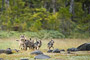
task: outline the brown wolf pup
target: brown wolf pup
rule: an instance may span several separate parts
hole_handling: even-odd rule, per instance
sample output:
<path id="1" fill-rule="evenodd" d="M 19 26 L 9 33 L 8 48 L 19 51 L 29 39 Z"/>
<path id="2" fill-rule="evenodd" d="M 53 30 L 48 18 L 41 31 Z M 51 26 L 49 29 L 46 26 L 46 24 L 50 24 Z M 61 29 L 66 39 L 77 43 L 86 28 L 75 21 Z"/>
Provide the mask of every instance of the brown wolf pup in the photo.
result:
<path id="1" fill-rule="evenodd" d="M 19 47 L 21 50 L 25 50 L 26 48 L 26 44 L 25 43 L 26 39 L 24 35 L 20 35 L 20 40 L 15 40 L 18 41 L 19 41 Z"/>

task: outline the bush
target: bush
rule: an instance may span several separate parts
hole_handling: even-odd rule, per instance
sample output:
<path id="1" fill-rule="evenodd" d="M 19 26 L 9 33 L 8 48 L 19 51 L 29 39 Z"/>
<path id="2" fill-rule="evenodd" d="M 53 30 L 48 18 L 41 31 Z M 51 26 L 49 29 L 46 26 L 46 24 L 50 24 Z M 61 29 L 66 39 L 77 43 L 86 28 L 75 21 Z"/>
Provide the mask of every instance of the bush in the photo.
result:
<path id="1" fill-rule="evenodd" d="M 7 35 L 8 33 L 4 31 L 0 31 L 0 38 L 4 38 L 9 36 Z"/>
<path id="2" fill-rule="evenodd" d="M 69 37 L 68 35 L 68 38 L 72 38 L 76 39 L 79 38 L 84 39 L 88 39 L 90 36 L 90 34 L 86 32 L 84 33 L 77 32 L 73 32 Z"/>
<path id="3" fill-rule="evenodd" d="M 37 37 L 42 39 L 43 37 L 43 39 L 54 38 L 64 38 L 65 36 L 61 33 L 57 31 L 51 30 L 42 30 L 36 33 L 39 35 Z"/>
<path id="4" fill-rule="evenodd" d="M 19 37 L 21 33 L 13 31 L 7 31 L 9 32 L 5 31 L 0 31 L 0 38 L 6 38 L 15 37 Z"/>
<path id="5" fill-rule="evenodd" d="M 5 38 L 16 37 L 16 38 L 20 37 L 20 34 L 25 34 L 25 36 L 31 38 L 29 37 L 34 38 L 44 39 L 53 38 L 64 38 L 65 36 L 61 33 L 57 31 L 49 30 L 41 30 L 37 32 L 32 32 L 26 31 L 28 32 L 22 32 L 12 31 L 6 32 L 8 31 L 0 31 L 0 38 Z"/>

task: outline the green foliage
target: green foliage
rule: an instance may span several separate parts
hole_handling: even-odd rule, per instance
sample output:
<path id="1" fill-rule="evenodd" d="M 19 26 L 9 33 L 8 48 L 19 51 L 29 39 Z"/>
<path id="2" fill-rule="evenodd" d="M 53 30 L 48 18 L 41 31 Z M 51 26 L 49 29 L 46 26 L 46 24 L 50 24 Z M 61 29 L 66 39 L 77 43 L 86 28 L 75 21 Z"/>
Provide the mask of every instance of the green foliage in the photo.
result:
<path id="1" fill-rule="evenodd" d="M 39 38 L 44 38 L 42 39 L 53 38 L 64 38 L 65 36 L 61 33 L 57 31 L 49 30 L 42 30 L 38 32 L 37 31 L 38 37 Z"/>
<path id="2" fill-rule="evenodd" d="M 78 24 L 78 29 L 83 32 L 83 31 L 86 32 L 90 32 L 89 28 L 90 30 L 90 24 L 89 26 L 90 22 L 90 15 L 87 15 L 86 17 L 81 20 L 79 26 Z"/>
<path id="3" fill-rule="evenodd" d="M 57 31 L 49 30 L 41 30 L 37 32 L 28 32 L 30 31 L 22 32 L 18 32 L 12 31 L 8 32 L 4 31 L 0 31 L 0 38 L 8 38 L 12 37 L 16 38 L 20 37 L 21 34 L 26 34 L 24 35 L 28 37 L 31 38 L 29 37 L 34 38 L 45 39 L 52 38 L 50 39 L 55 38 L 65 38 L 65 36 L 61 33 Z"/>
<path id="4" fill-rule="evenodd" d="M 56 1 L 55 3 L 53 2 L 54 0 L 37 0 L 38 1 L 34 0 L 9 0 L 8 8 L 7 6 L 7 2 L 6 4 L 4 0 L 4 3 L 2 2 L 3 0 L 0 0 L 0 30 L 13 31 L 11 30 L 18 31 L 29 31 L 33 32 L 32 34 L 34 33 L 35 35 L 33 36 L 37 35 L 36 37 L 41 38 L 48 38 L 50 37 L 55 38 L 59 38 L 68 37 L 72 35 L 77 35 L 73 32 L 77 32 L 79 34 L 83 33 L 83 34 L 90 33 L 90 23 L 89 19 L 90 21 L 90 17 L 89 10 L 90 2 L 89 0 L 85 1 L 87 0 L 79 0 L 81 1 L 75 0 L 74 3 L 74 12 L 72 15 L 69 11 L 70 7 L 70 0 L 67 0 L 67 3 L 66 0 L 55 0 Z M 45 36 L 44 33 L 42 36 L 38 36 L 37 33 L 36 33 L 37 31 L 40 35 L 41 34 L 43 33 L 39 31 L 43 31 L 41 30 L 46 30 L 42 32 L 45 32 Z M 48 35 L 47 32 L 49 30 L 53 32 L 54 33 L 48 32 Z M 53 12 L 55 8 L 55 13 L 53 13 Z M 61 31 L 60 32 L 60 35 L 59 32 L 55 32 L 57 31 Z M 83 8 L 83 4 L 85 4 L 85 5 Z M 73 20 L 71 19 L 72 17 L 73 15 Z M 62 37 L 58 36 L 61 35 Z M 90 36 L 88 34 L 86 35 Z M 47 36 L 50 35 L 49 37 Z"/>
<path id="5" fill-rule="evenodd" d="M 60 19 L 60 23 L 59 28 L 60 26 L 60 31 L 65 35 L 71 35 L 69 34 L 73 31 L 71 30 L 74 30 L 74 24 L 75 24 L 71 19 L 71 15 L 68 10 L 68 8 L 61 8 L 59 12 L 59 17 L 58 18 Z"/>
<path id="6" fill-rule="evenodd" d="M 73 39 L 71 38 L 78 39 L 76 38 L 80 39 L 78 38 L 84 39 L 88 39 L 90 36 L 90 34 L 86 32 L 85 33 L 77 32 L 73 32 L 73 34 L 72 32 L 70 36 L 67 37 L 69 38 Z"/>
<path id="7" fill-rule="evenodd" d="M 0 31 L 0 38 L 5 38 L 16 37 L 20 36 L 20 33 L 13 31 L 8 32 L 4 31 Z"/>
<path id="8" fill-rule="evenodd" d="M 65 36 L 61 33 L 57 31 L 49 30 L 41 30 L 37 32 L 27 32 L 29 31 L 22 33 L 24 34 L 30 38 L 30 37 L 35 38 L 44 39 L 48 39 L 51 38 L 49 39 L 56 38 L 65 38 Z"/>

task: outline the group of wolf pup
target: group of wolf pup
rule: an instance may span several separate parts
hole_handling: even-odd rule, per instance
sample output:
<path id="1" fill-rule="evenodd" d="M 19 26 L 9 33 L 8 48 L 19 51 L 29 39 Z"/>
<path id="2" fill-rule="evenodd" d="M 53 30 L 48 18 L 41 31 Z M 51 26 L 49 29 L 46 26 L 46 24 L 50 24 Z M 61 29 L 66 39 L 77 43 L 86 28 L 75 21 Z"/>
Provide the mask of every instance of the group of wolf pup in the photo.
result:
<path id="1" fill-rule="evenodd" d="M 34 42 L 35 41 L 30 38 L 28 41 L 25 37 L 25 35 L 20 35 L 20 40 L 15 40 L 19 42 L 19 48 L 22 50 L 27 50 L 27 48 L 32 49 L 34 49 L 39 50 L 39 49 L 42 45 L 42 41 L 40 40 L 35 39 L 37 40 Z M 47 46 L 48 44 L 48 46 L 49 51 L 52 47 L 54 50 L 53 43 L 54 45 L 54 41 L 52 39 L 48 42 Z"/>

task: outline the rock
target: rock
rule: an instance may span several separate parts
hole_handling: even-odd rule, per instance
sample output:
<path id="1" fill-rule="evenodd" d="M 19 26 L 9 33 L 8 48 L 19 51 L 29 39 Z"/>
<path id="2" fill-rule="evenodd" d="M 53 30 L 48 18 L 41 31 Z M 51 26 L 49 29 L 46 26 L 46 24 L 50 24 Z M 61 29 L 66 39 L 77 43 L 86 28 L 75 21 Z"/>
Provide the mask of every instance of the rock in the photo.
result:
<path id="1" fill-rule="evenodd" d="M 5 50 L 1 49 L 0 51 L 0 55 L 2 53 L 5 53 Z"/>
<path id="2" fill-rule="evenodd" d="M 20 51 L 16 49 L 7 48 L 6 50 L 2 49 L 0 50 L 0 54 L 3 53 L 10 54 Z"/>
<path id="3" fill-rule="evenodd" d="M 35 59 L 49 59 L 50 57 L 46 55 L 42 54 L 40 55 L 35 56 L 34 60 Z"/>
<path id="4" fill-rule="evenodd" d="M 12 50 L 9 48 L 7 49 L 6 49 L 5 53 L 8 54 L 12 54 Z"/>
<path id="5" fill-rule="evenodd" d="M 40 50 L 37 50 L 32 52 L 29 54 L 34 54 L 38 55 L 43 54 Z"/>
<path id="6" fill-rule="evenodd" d="M 65 50 L 63 49 L 59 50 L 65 52 Z"/>
<path id="7" fill-rule="evenodd" d="M 67 51 L 71 51 L 74 52 L 79 50 L 76 48 L 68 48 Z"/>
<path id="8" fill-rule="evenodd" d="M 54 50 L 48 50 L 47 53 L 50 53 Z"/>
<path id="9" fill-rule="evenodd" d="M 81 45 L 76 48 L 80 51 L 90 51 L 90 43 L 85 43 Z"/>
<path id="10" fill-rule="evenodd" d="M 2 58 L 0 58 L 0 60 L 5 60 Z"/>
<path id="11" fill-rule="evenodd" d="M 22 60 L 30 60 L 28 59 L 19 59 Z"/>
<path id="12" fill-rule="evenodd" d="M 59 49 L 55 49 L 51 52 L 56 53 L 60 53 L 60 50 Z"/>

